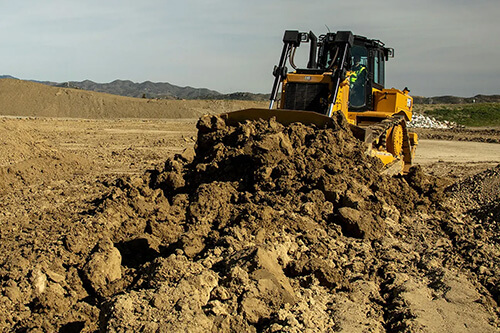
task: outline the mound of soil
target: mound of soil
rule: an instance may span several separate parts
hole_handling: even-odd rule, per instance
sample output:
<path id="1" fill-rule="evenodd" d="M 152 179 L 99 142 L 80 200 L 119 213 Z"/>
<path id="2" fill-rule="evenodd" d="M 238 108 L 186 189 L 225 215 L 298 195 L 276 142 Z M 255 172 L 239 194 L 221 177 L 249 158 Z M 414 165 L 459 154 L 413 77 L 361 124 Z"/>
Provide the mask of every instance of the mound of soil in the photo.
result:
<path id="1" fill-rule="evenodd" d="M 405 177 L 380 176 L 381 162 L 365 154 L 367 147 L 353 137 L 342 114 L 337 116 L 334 128 L 323 129 L 301 124 L 282 125 L 274 121 L 252 121 L 229 128 L 219 116 L 205 116 L 198 123 L 198 136 L 195 148 L 167 160 L 164 165 L 141 176 L 126 177 L 104 184 L 108 189 L 105 195 L 90 201 L 86 210 L 68 220 L 66 231 L 49 233 L 44 243 L 22 247 L 1 259 L 0 272 L 3 290 L 0 326 L 16 330 L 77 331 L 228 331 L 270 332 L 385 331 L 493 331 L 499 328 L 497 276 L 499 244 L 492 241 L 499 230 L 483 228 L 479 230 L 473 213 L 460 211 L 455 199 L 445 196 L 446 184 L 439 178 L 427 176 L 417 166 Z M 482 246 L 474 253 L 470 248 L 475 242 Z"/>
<path id="2" fill-rule="evenodd" d="M 171 119 L 188 118 L 197 118 L 204 114 L 211 114 L 255 107 L 264 107 L 264 102 L 244 101 L 230 101 L 214 100 L 196 101 L 144 99 L 127 97 L 68 88 L 52 87 L 33 82 L 11 79 L 0 79 L 0 115 L 35 117 L 57 117 L 97 119 L 136 118 L 167 118 Z"/>

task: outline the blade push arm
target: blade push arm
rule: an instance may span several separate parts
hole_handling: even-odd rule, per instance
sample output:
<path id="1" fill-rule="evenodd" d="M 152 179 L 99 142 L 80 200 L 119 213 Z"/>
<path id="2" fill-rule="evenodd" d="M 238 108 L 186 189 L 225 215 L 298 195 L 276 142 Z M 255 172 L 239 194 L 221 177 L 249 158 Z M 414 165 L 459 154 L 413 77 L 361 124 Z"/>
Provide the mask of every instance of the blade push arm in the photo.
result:
<path id="1" fill-rule="evenodd" d="M 294 30 L 288 30 L 284 32 L 283 43 L 284 43 L 279 63 L 278 65 L 274 67 L 273 74 L 275 77 L 271 93 L 269 109 L 272 109 L 275 101 L 276 101 L 280 84 L 286 77 L 288 69 L 285 65 L 291 50 L 300 46 L 300 42 L 307 42 L 311 41 L 311 44 L 308 68 L 315 68 L 317 65 L 316 59 L 317 39 L 315 35 L 311 32 L 307 33 Z"/>

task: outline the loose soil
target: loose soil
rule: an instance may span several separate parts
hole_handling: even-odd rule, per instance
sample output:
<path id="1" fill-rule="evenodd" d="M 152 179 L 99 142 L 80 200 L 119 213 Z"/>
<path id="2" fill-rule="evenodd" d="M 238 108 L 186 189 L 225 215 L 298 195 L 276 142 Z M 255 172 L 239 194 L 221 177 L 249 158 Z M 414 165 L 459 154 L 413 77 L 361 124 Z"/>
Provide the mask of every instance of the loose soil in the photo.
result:
<path id="1" fill-rule="evenodd" d="M 499 280 L 500 158 L 492 157 L 472 164 L 465 161 L 430 161 L 415 168 L 405 177 L 380 176 L 381 163 L 363 154 L 367 147 L 354 139 L 341 116 L 336 119 L 334 128 L 323 129 L 297 124 L 283 126 L 273 121 L 256 121 L 229 128 L 218 116 L 180 119 L 112 119 L 85 119 L 33 118 L 34 112 L 26 107 L 23 116 L 31 118 L 2 118 L 0 122 L 0 220 L 1 258 L 0 328 L 4 331 L 34 332 L 213 331 L 297 332 L 310 331 L 380 332 L 419 331 L 489 332 L 499 330 Z M 206 113 L 218 113 L 217 104 Z"/>

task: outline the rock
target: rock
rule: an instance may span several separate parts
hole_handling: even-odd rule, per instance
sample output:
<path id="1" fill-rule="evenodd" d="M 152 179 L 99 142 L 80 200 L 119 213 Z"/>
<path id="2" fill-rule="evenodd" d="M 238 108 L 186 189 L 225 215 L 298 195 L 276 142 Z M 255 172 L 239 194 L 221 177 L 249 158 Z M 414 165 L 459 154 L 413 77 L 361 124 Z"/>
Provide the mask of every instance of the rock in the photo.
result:
<path id="1" fill-rule="evenodd" d="M 451 129 L 459 126 L 456 123 L 447 121 L 439 121 L 432 117 L 420 114 L 415 114 L 414 112 L 411 122 L 407 123 L 409 128 L 423 128 L 446 129 Z"/>
<path id="2" fill-rule="evenodd" d="M 44 274 L 42 272 L 39 268 L 35 268 L 32 273 L 31 280 L 32 286 L 36 294 L 41 294 L 46 291 L 47 283 L 47 276 Z"/>

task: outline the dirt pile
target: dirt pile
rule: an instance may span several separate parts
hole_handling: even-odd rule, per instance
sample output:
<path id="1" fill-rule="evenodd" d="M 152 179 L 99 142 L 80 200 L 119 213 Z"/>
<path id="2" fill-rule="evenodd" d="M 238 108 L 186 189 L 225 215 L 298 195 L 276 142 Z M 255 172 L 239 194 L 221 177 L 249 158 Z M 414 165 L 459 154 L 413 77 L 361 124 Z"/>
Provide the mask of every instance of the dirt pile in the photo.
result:
<path id="1" fill-rule="evenodd" d="M 0 115 L 31 117 L 57 117 L 97 119 L 136 118 L 168 118 L 172 119 L 187 118 L 197 118 L 204 114 L 210 114 L 255 107 L 264 107 L 264 102 L 210 100 L 196 101 L 144 99 L 127 97 L 68 88 L 52 87 L 33 82 L 11 79 L 0 79 Z"/>
<path id="2" fill-rule="evenodd" d="M 352 136 L 343 117 L 339 114 L 334 128 L 320 129 L 300 124 L 282 126 L 273 120 L 249 122 L 230 128 L 217 116 L 203 117 L 198 124 L 199 132 L 195 149 L 167 160 L 164 165 L 139 177 L 122 178 L 107 184 L 108 191 L 103 197 L 92 200 L 80 215 L 72 217 L 64 234 L 49 234 L 43 245 L 35 244 L 3 259 L 0 271 L 4 293 L 1 310 L 2 327 L 21 329 L 93 331 L 248 331 L 276 332 L 331 331 L 493 331 L 498 328 L 497 265 L 487 266 L 487 258 L 498 257 L 498 243 L 485 241 L 477 255 L 466 252 L 477 237 L 493 237 L 493 231 L 483 229 L 479 235 L 472 216 L 452 212 L 458 205 L 444 195 L 445 185 L 442 180 L 425 175 L 420 168 L 413 168 L 408 176 L 392 178 L 378 174 L 382 167 L 379 161 L 366 155 L 366 147 Z"/>

